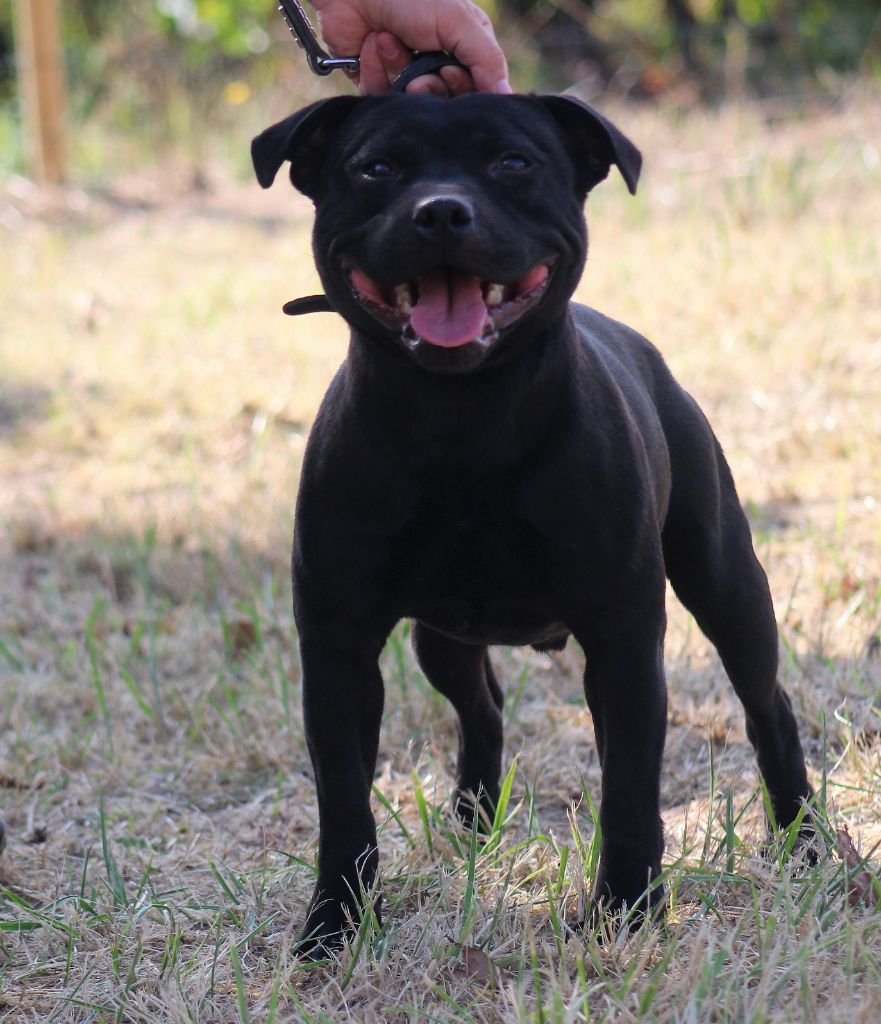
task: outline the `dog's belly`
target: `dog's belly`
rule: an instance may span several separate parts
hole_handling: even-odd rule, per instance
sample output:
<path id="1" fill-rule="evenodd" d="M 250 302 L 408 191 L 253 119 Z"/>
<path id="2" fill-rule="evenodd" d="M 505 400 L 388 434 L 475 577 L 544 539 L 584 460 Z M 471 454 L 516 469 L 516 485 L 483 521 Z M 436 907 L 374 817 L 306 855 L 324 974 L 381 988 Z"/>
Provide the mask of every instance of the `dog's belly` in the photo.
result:
<path id="1" fill-rule="evenodd" d="M 570 631 L 561 623 L 549 622 L 546 618 L 514 609 L 495 609 L 490 615 L 462 606 L 458 609 L 440 611 L 427 609 L 425 613 L 413 614 L 413 618 L 451 638 L 470 644 L 515 646 L 528 645 L 544 649 L 562 649 Z"/>

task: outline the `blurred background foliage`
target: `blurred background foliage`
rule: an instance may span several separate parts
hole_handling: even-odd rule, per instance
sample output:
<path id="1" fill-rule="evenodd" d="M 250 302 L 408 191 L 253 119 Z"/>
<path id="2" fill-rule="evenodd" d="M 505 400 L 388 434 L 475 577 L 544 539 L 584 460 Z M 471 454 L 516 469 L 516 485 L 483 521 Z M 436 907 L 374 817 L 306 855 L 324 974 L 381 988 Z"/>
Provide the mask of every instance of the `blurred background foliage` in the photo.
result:
<path id="1" fill-rule="evenodd" d="M 881 81 L 881 4 L 876 0 L 618 0 L 488 0 L 482 5 L 491 13 L 510 60 L 516 89 L 576 89 L 585 99 L 605 94 L 636 99 L 659 99 L 678 105 L 713 104 L 729 96 L 798 99 L 838 93 L 856 76 Z M 196 156 L 229 125 L 252 122 L 242 107 L 254 107 L 254 125 L 264 120 L 267 106 L 290 105 L 345 86 L 341 80 L 320 83 L 310 78 L 271 0 L 60 0 L 72 126 L 71 157 L 73 169 L 89 175 L 107 163 L 106 136 L 154 146 L 177 146 Z M 11 0 L 0 0 L 0 169 L 21 169 L 23 159 L 16 82 Z"/>

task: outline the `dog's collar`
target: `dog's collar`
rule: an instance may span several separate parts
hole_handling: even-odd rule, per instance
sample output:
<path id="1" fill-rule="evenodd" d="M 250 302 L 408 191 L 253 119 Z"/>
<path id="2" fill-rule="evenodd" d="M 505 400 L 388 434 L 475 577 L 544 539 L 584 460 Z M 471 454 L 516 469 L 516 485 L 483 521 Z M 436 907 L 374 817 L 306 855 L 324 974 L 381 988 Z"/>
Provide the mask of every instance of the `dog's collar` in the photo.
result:
<path id="1" fill-rule="evenodd" d="M 313 295 L 300 297 L 286 302 L 282 308 L 284 313 L 290 316 L 294 316 L 318 312 L 334 312 L 333 308 L 327 298 L 324 294 Z"/>

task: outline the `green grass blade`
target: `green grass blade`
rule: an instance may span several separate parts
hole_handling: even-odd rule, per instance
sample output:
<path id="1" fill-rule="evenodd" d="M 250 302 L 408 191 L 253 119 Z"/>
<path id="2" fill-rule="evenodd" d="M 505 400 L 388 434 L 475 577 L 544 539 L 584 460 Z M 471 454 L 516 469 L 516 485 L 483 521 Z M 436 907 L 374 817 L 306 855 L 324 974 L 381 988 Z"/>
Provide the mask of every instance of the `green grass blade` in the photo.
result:
<path id="1" fill-rule="evenodd" d="M 230 956 L 234 977 L 240 1024 L 250 1024 L 250 1016 L 244 978 L 238 948 L 235 943 L 230 943 Z"/>

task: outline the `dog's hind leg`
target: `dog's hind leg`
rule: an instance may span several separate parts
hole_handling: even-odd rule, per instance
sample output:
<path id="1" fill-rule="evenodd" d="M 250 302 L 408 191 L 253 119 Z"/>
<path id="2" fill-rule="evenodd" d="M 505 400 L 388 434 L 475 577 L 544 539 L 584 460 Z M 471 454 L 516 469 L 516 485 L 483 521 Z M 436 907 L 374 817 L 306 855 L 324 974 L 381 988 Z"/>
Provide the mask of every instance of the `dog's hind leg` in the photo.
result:
<path id="1" fill-rule="evenodd" d="M 663 547 L 667 574 L 676 593 L 718 651 L 726 671 L 745 710 L 747 734 L 754 747 L 778 826 L 787 826 L 795 819 L 803 802 L 812 795 L 796 723 L 789 698 L 778 682 L 778 633 L 767 578 L 754 553 L 750 531 L 721 448 L 707 430 L 700 442 L 678 450 L 671 445 L 673 468 L 673 492 L 663 535 Z"/>
<path id="2" fill-rule="evenodd" d="M 414 622 L 412 641 L 420 665 L 430 683 L 451 702 L 458 715 L 459 745 L 455 802 L 457 813 L 469 824 L 475 809 L 474 797 L 479 797 L 479 804 L 492 819 L 499 792 L 503 738 L 502 709 L 503 696 L 497 681 L 485 646 L 462 643 L 418 622 Z"/>

